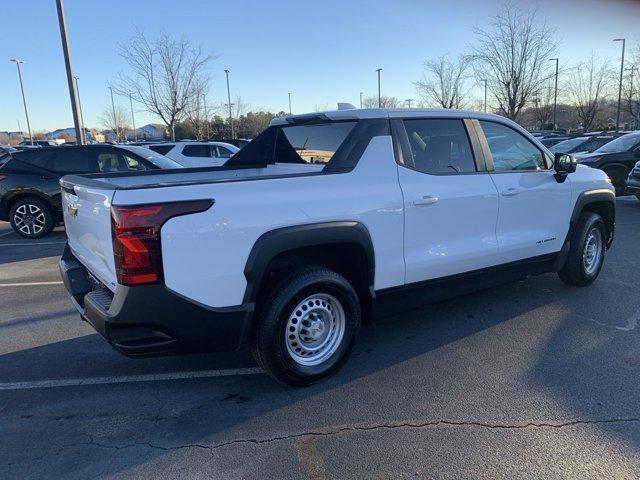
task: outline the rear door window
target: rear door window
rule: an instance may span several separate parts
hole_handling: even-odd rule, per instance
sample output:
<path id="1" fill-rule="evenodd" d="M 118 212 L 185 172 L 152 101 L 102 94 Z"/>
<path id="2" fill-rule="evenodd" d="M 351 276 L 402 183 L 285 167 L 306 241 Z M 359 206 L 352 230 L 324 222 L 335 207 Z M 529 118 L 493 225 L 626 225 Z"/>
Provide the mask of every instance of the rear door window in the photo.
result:
<path id="1" fill-rule="evenodd" d="M 467 132 L 461 119 L 408 119 L 404 122 L 415 170 L 429 174 L 445 174 L 468 173 L 476 172 L 476 167 Z"/>
<path id="2" fill-rule="evenodd" d="M 182 155 L 189 157 L 212 157 L 208 145 L 188 145 L 183 148 Z"/>
<path id="3" fill-rule="evenodd" d="M 66 147 L 59 147 L 60 151 L 53 154 L 47 166 L 50 170 L 61 173 L 94 173 L 99 171 L 97 163 L 88 150 L 89 149 L 74 149 Z"/>

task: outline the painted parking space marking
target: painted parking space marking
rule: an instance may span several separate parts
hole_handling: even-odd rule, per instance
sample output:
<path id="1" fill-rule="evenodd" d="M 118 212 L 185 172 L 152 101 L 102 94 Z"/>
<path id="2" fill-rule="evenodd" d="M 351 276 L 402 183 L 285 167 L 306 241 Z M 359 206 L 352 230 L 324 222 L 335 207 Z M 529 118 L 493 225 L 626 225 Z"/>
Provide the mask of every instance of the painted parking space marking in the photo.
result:
<path id="1" fill-rule="evenodd" d="M 43 282 L 33 282 L 11 283 L 0 283 L 0 287 L 23 287 L 34 286 L 55 285 L 59 285 L 64 283 L 61 281 L 45 281 Z"/>
<path id="2" fill-rule="evenodd" d="M 262 369 L 255 367 L 247 368 L 195 371 L 155 374 L 131 375 L 66 379 L 19 382 L 0 383 L 0 391 L 9 391 L 35 389 L 63 387 L 98 385 L 143 382 L 195 379 L 252 375 L 263 373 Z"/>
<path id="3" fill-rule="evenodd" d="M 59 242 L 41 242 L 31 243 L 27 242 L 23 243 L 0 243 L 0 247 L 4 247 L 5 246 L 9 247 L 22 246 L 30 246 L 51 245 L 63 245 L 67 242 L 61 241 L 63 242 L 57 241 Z"/>

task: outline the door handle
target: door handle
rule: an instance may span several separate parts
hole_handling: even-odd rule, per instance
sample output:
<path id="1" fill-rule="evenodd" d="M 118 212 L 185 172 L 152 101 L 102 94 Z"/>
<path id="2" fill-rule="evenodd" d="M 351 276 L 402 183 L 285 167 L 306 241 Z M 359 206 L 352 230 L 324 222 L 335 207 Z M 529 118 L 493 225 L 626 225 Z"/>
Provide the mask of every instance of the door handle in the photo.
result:
<path id="1" fill-rule="evenodd" d="M 518 189 L 511 187 L 501 192 L 502 196 L 506 196 L 506 197 L 518 195 L 521 191 Z"/>
<path id="2" fill-rule="evenodd" d="M 414 200 L 413 204 L 416 206 L 423 206 L 435 204 L 437 201 L 438 203 L 438 197 L 434 196 L 426 195 Z"/>

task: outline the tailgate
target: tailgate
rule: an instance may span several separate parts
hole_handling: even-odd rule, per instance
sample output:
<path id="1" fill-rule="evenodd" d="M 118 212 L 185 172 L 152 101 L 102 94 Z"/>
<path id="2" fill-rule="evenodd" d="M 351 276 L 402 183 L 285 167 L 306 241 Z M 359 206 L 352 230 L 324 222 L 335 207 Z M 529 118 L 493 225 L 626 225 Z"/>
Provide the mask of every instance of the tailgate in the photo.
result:
<path id="1" fill-rule="evenodd" d="M 69 246 L 73 253 L 89 271 L 93 275 L 111 290 L 115 290 L 116 284 L 116 279 L 111 230 L 111 201 L 115 190 L 107 187 L 101 188 L 79 184 L 65 177 L 61 182 L 62 188 L 62 208 L 67 237 Z"/>

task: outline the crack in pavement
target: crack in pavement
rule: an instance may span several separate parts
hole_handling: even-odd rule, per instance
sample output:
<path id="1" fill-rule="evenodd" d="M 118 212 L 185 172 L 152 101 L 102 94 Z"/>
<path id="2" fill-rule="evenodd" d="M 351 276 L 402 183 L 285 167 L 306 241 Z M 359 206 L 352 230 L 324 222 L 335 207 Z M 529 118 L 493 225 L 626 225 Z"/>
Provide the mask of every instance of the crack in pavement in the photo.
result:
<path id="1" fill-rule="evenodd" d="M 172 446 L 165 446 L 154 444 L 150 442 L 135 442 L 122 445 L 112 445 L 96 442 L 93 437 L 89 435 L 90 441 L 62 445 L 58 447 L 58 452 L 66 448 L 85 446 L 93 446 L 110 449 L 121 450 L 141 446 L 164 451 L 169 451 L 193 448 L 207 450 L 212 454 L 217 449 L 232 445 L 245 444 L 261 445 L 284 440 L 299 439 L 305 437 L 318 437 L 338 435 L 351 432 L 361 432 L 410 428 L 415 429 L 444 426 L 455 427 L 474 427 L 491 429 L 520 430 L 535 428 L 546 428 L 557 429 L 582 425 L 612 424 L 619 423 L 640 423 L 640 418 L 625 418 L 606 419 L 592 420 L 575 420 L 561 423 L 539 422 L 530 422 L 519 424 L 509 424 L 472 421 L 438 420 L 419 422 L 407 422 L 371 424 L 361 424 L 337 426 L 286 435 L 263 438 L 238 439 L 211 445 L 194 443 Z"/>

